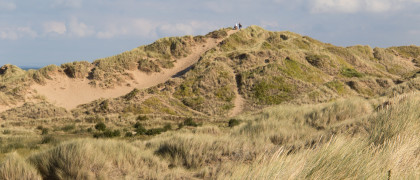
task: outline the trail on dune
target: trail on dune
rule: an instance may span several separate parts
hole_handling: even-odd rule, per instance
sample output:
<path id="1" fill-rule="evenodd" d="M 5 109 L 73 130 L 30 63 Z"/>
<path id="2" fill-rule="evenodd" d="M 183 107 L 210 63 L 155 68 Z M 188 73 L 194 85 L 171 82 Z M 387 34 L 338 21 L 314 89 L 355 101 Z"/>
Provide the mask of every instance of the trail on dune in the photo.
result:
<path id="1" fill-rule="evenodd" d="M 234 107 L 231 111 L 229 115 L 231 117 L 232 117 L 237 115 L 243 111 L 244 101 L 243 97 L 239 94 L 238 89 L 237 87 L 235 90 L 235 95 L 236 97 L 234 101 Z"/>
<path id="2" fill-rule="evenodd" d="M 234 91 L 235 95 L 234 103 L 234 107 L 229 113 L 229 117 L 231 117 L 235 116 L 239 114 L 243 111 L 244 107 L 245 100 L 244 99 L 240 94 L 239 91 L 239 82 L 238 77 L 234 70 L 230 68 L 229 68 L 231 71 L 235 76 L 235 87 Z"/>
<path id="3" fill-rule="evenodd" d="M 69 110 L 75 108 L 79 105 L 88 103 L 101 98 L 115 98 L 127 94 L 135 88 L 142 89 L 148 88 L 165 82 L 173 77 L 175 77 L 188 71 L 191 66 L 197 62 L 202 54 L 218 45 L 222 41 L 237 31 L 231 30 L 226 38 L 217 40 L 215 39 L 210 39 L 203 45 L 198 45 L 194 47 L 191 54 L 184 58 L 178 59 L 173 68 L 169 69 L 164 69 L 162 72 L 149 74 L 139 71 L 127 71 L 132 74 L 134 78 L 127 82 L 131 86 L 118 86 L 112 89 L 105 89 L 92 87 L 89 83 L 89 79 L 77 79 L 69 78 L 64 75 L 57 75 L 51 80 L 47 81 L 46 85 L 35 84 L 32 87 L 37 93 L 44 96 L 48 101 L 57 105 L 58 106 L 63 107 Z"/>

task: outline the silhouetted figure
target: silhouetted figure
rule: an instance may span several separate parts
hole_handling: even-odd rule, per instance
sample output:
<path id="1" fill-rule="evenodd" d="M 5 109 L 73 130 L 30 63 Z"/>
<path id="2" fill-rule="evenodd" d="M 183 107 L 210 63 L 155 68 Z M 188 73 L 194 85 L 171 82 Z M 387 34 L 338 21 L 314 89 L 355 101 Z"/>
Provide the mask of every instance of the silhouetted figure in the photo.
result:
<path id="1" fill-rule="evenodd" d="M 239 28 L 240 31 L 242 27 L 241 23 L 240 22 L 238 26 Z"/>

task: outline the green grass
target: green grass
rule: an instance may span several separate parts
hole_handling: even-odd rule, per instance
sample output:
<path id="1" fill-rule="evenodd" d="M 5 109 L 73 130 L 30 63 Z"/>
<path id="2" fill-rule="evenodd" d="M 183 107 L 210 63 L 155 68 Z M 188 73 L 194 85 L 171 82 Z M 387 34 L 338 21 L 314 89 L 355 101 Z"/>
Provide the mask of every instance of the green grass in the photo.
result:
<path id="1" fill-rule="evenodd" d="M 252 90 L 254 93 L 255 98 L 261 103 L 266 104 L 279 104 L 290 99 L 291 97 L 289 94 L 292 90 L 284 81 L 282 78 L 278 77 L 279 78 L 273 78 L 273 81 L 262 81 L 255 85 Z"/>
<path id="2" fill-rule="evenodd" d="M 329 88 L 337 92 L 338 94 L 343 95 L 345 92 L 345 85 L 340 81 L 335 80 L 333 81 L 327 82 L 325 85 Z"/>
<path id="3" fill-rule="evenodd" d="M 344 77 L 348 77 L 350 78 L 355 77 L 359 78 L 364 76 L 363 74 L 354 69 L 348 68 L 343 68 L 341 71 L 341 75 L 346 76 Z"/>

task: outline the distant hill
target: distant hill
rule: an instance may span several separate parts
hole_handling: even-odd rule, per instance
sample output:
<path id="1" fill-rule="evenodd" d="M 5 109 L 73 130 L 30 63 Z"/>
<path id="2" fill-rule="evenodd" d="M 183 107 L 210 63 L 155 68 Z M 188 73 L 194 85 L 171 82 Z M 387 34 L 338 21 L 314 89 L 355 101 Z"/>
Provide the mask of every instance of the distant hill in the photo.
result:
<path id="1" fill-rule="evenodd" d="M 58 66 L 52 65 L 36 70 L 24 71 L 14 65 L 6 65 L 1 68 L 0 73 L 4 88 L 1 89 L 0 100 L 4 110 L 26 102 L 47 101 L 58 106 L 81 113 L 91 111 L 107 113 L 115 113 L 128 112 L 144 114 L 186 115 L 223 116 L 232 115 L 233 111 L 251 111 L 264 107 L 284 103 L 301 104 L 327 102 L 341 97 L 358 96 L 367 98 L 396 93 L 400 86 L 409 87 L 402 91 L 407 91 L 420 88 L 416 85 L 420 68 L 420 47 L 410 46 L 384 48 L 373 48 L 366 46 L 339 47 L 291 32 L 271 32 L 254 25 L 240 31 L 225 29 L 218 30 L 203 36 L 191 36 L 163 38 L 149 45 L 139 47 L 115 56 L 96 60 L 92 63 L 86 62 L 73 62 Z M 99 107 L 104 101 L 109 102 L 107 108 Z"/>

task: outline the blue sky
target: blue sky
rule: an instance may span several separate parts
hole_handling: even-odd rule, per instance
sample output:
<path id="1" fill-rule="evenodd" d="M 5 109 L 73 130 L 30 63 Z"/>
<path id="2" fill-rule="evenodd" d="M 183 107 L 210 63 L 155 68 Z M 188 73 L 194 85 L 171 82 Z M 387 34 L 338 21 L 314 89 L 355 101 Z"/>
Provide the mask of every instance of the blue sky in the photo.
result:
<path id="1" fill-rule="evenodd" d="M 375 47 L 385 47 L 405 45 L 420 45 L 420 0 L 265 0 L 149 0 L 45 0 L 41 1 L 25 0 L 0 0 L 0 66 L 8 63 L 20 66 L 42 66 L 82 60 L 92 61 L 96 59 L 117 54 L 154 41 L 161 37 L 204 34 L 223 27 L 229 27 L 239 20 L 244 26 L 253 25 L 258 25 L 273 31 L 292 31 L 303 35 L 307 35 L 319 40 L 341 46 L 348 46 L 360 44 Z"/>

